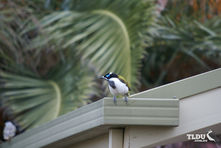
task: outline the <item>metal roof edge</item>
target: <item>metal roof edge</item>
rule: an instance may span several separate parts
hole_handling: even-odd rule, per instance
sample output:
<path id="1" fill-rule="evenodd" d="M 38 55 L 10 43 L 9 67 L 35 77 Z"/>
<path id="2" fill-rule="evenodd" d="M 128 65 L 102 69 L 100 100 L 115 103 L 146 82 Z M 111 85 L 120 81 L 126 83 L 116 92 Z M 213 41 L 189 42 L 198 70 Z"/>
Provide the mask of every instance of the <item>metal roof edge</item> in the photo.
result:
<path id="1" fill-rule="evenodd" d="M 73 143 L 79 142 L 83 138 L 90 138 L 97 134 L 97 132 L 94 132 L 96 128 L 101 133 L 106 131 L 110 128 L 117 127 L 123 127 L 129 125 L 150 125 L 173 126 L 177 126 L 179 122 L 179 100 L 170 98 L 171 99 L 161 98 L 147 98 L 149 99 L 141 98 L 135 98 L 137 99 L 129 98 L 127 105 L 123 99 L 119 99 L 116 106 L 111 98 L 105 98 L 98 101 L 80 108 L 67 114 L 61 116 L 54 120 L 44 124 L 36 128 L 31 129 L 20 135 L 14 138 L 9 142 L 3 143 L 0 147 L 6 148 L 36 148 L 45 146 L 50 145 L 54 145 L 49 147 L 57 146 L 56 142 L 61 141 L 68 139 L 64 144 Z M 93 133 L 89 131 L 93 131 L 94 134 L 83 134 L 79 139 L 79 134 L 87 132 Z"/>
<path id="2" fill-rule="evenodd" d="M 79 109 L 60 116 L 54 120 L 50 121 L 35 128 L 28 130 L 21 134 L 13 138 L 11 141 L 0 144 L 0 148 L 4 147 L 11 148 L 26 148 L 24 147 L 33 148 L 41 147 L 43 146 L 59 140 L 80 132 L 88 130 L 92 128 L 97 127 L 103 124 L 103 100 L 98 101 L 79 108 Z"/>
<path id="3" fill-rule="evenodd" d="M 155 122 L 150 123 L 150 119 L 151 117 L 148 111 L 146 115 L 144 111 L 149 107 L 156 108 L 155 112 L 157 116 L 165 114 L 170 117 L 167 123 L 165 123 L 165 118 L 160 119 L 153 118 L 151 119 L 161 120 L 162 124 L 159 125 L 175 126 L 178 125 L 179 99 L 213 89 L 221 86 L 221 68 L 198 75 L 178 81 L 152 89 L 133 95 L 129 99 L 129 105 L 125 104 L 122 99 L 118 101 L 118 106 L 114 106 L 111 98 L 105 98 L 91 104 L 82 107 L 76 110 L 61 116 L 54 120 L 44 124 L 36 128 L 31 129 L 20 135 L 14 138 L 10 142 L 6 142 L 0 145 L 0 147 L 5 148 L 26 148 L 24 147 L 33 148 L 42 147 L 55 142 L 60 141 L 65 138 L 71 137 L 77 135 L 79 136 L 79 133 L 86 132 L 95 129 L 101 128 L 103 131 L 112 126 L 111 125 L 115 126 L 136 125 L 141 125 L 142 123 L 132 117 L 142 116 L 142 118 L 136 118 L 141 119 L 146 123 L 143 125 L 154 125 L 157 123 Z M 176 103 L 172 107 L 176 112 L 171 111 L 171 106 L 166 105 Z M 128 120 L 118 120 L 118 117 L 124 117 Z M 164 111 L 158 112 L 162 108 L 167 108 L 165 109 L 169 111 L 162 112 Z M 175 95 L 177 99 L 172 99 Z M 164 101 L 169 101 L 167 103 Z"/>
<path id="4" fill-rule="evenodd" d="M 130 96 L 133 98 L 176 98 L 180 99 L 197 94 L 216 88 L 221 87 L 221 68 L 219 68 L 214 70 L 197 75 L 190 77 L 177 81 L 164 85 L 154 88 L 147 90 Z"/>

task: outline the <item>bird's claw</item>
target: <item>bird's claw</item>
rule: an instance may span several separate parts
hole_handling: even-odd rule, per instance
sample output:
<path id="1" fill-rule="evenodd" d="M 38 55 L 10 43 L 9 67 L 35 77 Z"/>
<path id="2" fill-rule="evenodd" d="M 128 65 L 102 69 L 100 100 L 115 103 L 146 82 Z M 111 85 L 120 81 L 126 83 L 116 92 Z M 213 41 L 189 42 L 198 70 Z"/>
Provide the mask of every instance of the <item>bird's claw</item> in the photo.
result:
<path id="1" fill-rule="evenodd" d="M 128 103 L 128 97 L 126 96 L 124 96 L 124 100 L 126 103 L 127 105 Z"/>
<path id="2" fill-rule="evenodd" d="M 117 100 L 115 95 L 113 98 L 113 101 L 116 106 L 117 104 Z"/>

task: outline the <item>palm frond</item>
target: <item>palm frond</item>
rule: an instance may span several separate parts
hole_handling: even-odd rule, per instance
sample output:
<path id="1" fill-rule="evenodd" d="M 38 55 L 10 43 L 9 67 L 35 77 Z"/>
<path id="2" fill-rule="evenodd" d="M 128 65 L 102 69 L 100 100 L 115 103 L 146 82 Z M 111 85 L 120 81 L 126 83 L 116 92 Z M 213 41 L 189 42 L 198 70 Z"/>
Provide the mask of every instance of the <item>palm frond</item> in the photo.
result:
<path id="1" fill-rule="evenodd" d="M 64 68 L 65 66 L 64 64 L 62 68 L 59 66 L 56 73 L 51 78 L 47 80 L 40 78 L 19 75 L 1 71 L 0 74 L 0 88 L 2 92 L 0 97 L 3 99 L 3 104 L 10 107 L 17 117 L 15 118 L 18 122 L 23 128 L 27 128 L 34 127 L 38 125 L 56 118 L 60 115 L 66 113 L 75 109 L 80 106 L 86 104 L 89 100 L 86 99 L 91 92 L 91 87 L 93 87 L 93 77 L 89 76 L 87 72 L 79 65 L 75 62 L 76 66 L 74 67 Z"/>
<path id="2" fill-rule="evenodd" d="M 82 60 L 86 60 L 91 64 L 93 64 L 96 69 L 97 74 L 103 74 L 110 71 L 113 71 L 124 76 L 132 86 L 133 90 L 137 87 L 139 76 L 140 62 L 145 51 L 144 48 L 144 37 L 149 30 L 150 26 L 155 22 L 153 1 L 137 1 L 133 0 L 115 1 L 108 0 L 104 1 L 98 1 L 91 3 L 89 0 L 85 6 L 85 2 L 73 0 L 69 3 L 75 3 L 75 5 L 71 5 L 69 11 L 54 12 L 42 19 L 41 23 L 42 32 L 48 34 L 48 39 L 57 45 L 62 45 L 62 49 L 68 49 L 75 50 Z M 91 4 L 89 9 L 89 4 Z"/>
<path id="3" fill-rule="evenodd" d="M 8 106 L 12 110 L 16 117 L 15 119 L 23 129 L 34 127 L 51 120 L 54 119 L 60 115 L 73 110 L 89 102 L 89 97 L 92 93 L 94 75 L 85 67 L 76 55 L 72 52 L 61 51 L 57 52 L 51 51 L 51 44 L 44 44 L 40 50 L 36 49 L 30 49 L 30 45 L 33 45 L 33 40 L 38 36 L 38 32 L 35 30 L 30 32 L 24 31 L 29 24 L 34 22 L 27 22 L 23 20 L 25 19 L 17 14 L 10 13 L 4 14 L 0 12 L 0 87 L 0 98 L 4 106 Z M 7 19 L 7 16 L 12 17 L 17 19 Z M 27 14 L 24 16 L 32 17 Z"/>
<path id="4" fill-rule="evenodd" d="M 1 71 L 0 76 L 0 80 L 3 84 L 4 85 L 0 85 L 1 89 L 5 91 L 1 94 L 1 98 L 5 99 L 4 100 L 4 104 L 10 106 L 10 107 L 15 113 L 16 114 L 22 114 L 23 112 L 23 115 L 18 117 L 18 121 L 22 126 L 22 127 L 26 128 L 35 123 L 36 124 L 38 120 L 41 120 L 41 122 L 45 122 L 50 120 L 53 119 L 58 116 L 59 112 L 61 98 L 60 93 L 57 89 L 53 89 L 55 84 L 54 82 L 39 80 L 34 78 L 30 78 L 7 73 Z M 49 108 L 51 112 L 49 112 L 45 111 Z"/>
<path id="5" fill-rule="evenodd" d="M 193 60 L 197 66 L 198 69 L 206 71 L 206 70 L 213 69 L 207 63 L 209 58 L 210 62 L 212 61 L 220 66 L 220 57 L 221 49 L 220 42 L 221 38 L 220 34 L 221 20 L 220 18 L 216 18 L 209 20 L 204 23 L 199 22 L 191 18 L 183 18 L 182 21 L 178 21 L 170 16 L 166 15 L 160 17 L 154 33 L 149 35 L 153 38 L 152 42 L 148 45 L 147 52 L 149 53 L 146 57 L 144 63 L 143 74 L 144 80 L 147 80 L 146 84 L 149 86 L 152 84 L 157 85 L 164 83 L 166 77 L 172 60 L 172 63 L 179 61 L 181 65 L 182 60 L 186 59 Z"/>

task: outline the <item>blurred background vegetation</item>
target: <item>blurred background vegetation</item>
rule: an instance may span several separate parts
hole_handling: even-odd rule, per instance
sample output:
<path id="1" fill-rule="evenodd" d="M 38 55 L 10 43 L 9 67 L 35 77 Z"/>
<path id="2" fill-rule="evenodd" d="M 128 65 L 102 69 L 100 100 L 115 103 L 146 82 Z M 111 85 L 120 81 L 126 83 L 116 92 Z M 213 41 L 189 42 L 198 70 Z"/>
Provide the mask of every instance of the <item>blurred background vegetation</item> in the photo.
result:
<path id="1" fill-rule="evenodd" d="M 0 112 L 0 124 L 7 120 L 13 120 L 20 125 L 22 130 L 34 127 L 51 120 L 61 115 L 88 103 L 95 101 L 109 95 L 107 89 L 106 84 L 95 78 L 99 76 L 111 71 L 119 74 L 125 77 L 132 87 L 132 93 L 134 93 L 221 67 L 221 0 L 129 0 L 121 0 L 117 1 L 107 0 L 27 0 L 0 0 L 0 103 L 1 107 Z"/>

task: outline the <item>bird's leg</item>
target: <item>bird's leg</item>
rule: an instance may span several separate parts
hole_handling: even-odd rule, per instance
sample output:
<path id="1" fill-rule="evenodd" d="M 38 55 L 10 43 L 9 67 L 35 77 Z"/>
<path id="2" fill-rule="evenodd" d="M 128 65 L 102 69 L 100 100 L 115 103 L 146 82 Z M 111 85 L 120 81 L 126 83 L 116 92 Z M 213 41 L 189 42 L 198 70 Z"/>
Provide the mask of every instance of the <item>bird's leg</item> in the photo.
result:
<path id="1" fill-rule="evenodd" d="M 128 98 L 125 94 L 124 99 L 125 103 L 126 102 L 127 105 L 128 103 Z"/>
<path id="2" fill-rule="evenodd" d="M 115 106 L 117 104 L 117 100 L 115 95 L 113 98 L 113 99 Z"/>

